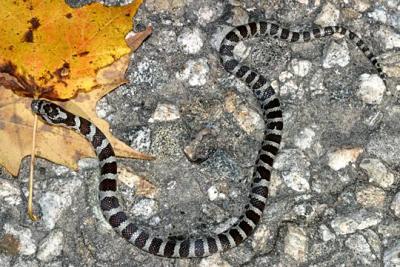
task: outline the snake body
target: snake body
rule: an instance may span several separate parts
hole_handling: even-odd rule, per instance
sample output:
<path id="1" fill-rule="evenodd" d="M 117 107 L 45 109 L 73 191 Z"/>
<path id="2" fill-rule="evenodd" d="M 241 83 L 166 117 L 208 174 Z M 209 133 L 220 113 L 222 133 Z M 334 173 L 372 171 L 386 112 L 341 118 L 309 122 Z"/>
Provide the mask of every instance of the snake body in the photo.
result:
<path id="1" fill-rule="evenodd" d="M 122 209 L 117 194 L 117 165 L 115 156 L 112 146 L 103 133 L 92 123 L 63 109 L 63 108 L 45 100 L 33 100 L 32 105 L 33 111 L 49 124 L 60 125 L 72 129 L 81 134 L 92 144 L 98 158 L 100 167 L 99 199 L 102 212 L 105 218 L 118 234 L 140 249 L 158 256 L 180 258 L 203 257 L 235 247 L 252 234 L 260 221 L 266 204 L 273 162 L 279 150 L 283 125 L 280 104 L 273 87 L 266 78 L 240 63 L 234 58 L 233 51 L 239 41 L 253 37 L 262 36 L 269 36 L 292 42 L 305 42 L 336 33 L 346 36 L 360 49 L 376 68 L 380 76 L 384 79 L 384 74 L 377 60 L 371 51 L 359 37 L 347 29 L 338 26 L 321 28 L 303 32 L 294 32 L 271 23 L 265 22 L 255 22 L 236 27 L 227 34 L 223 40 L 220 49 L 221 62 L 225 70 L 229 72 L 246 83 L 253 91 L 261 106 L 266 126 L 265 134 L 255 164 L 248 202 L 244 209 L 243 213 L 230 228 L 218 234 L 180 240 L 156 236 L 132 221 Z"/>

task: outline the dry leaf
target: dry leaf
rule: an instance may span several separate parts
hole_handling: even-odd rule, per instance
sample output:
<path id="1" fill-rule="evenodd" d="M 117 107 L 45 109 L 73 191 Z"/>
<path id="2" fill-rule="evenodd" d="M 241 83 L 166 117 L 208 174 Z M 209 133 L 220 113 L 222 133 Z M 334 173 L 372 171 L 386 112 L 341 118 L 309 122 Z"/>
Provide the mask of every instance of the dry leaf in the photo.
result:
<path id="1" fill-rule="evenodd" d="M 15 177 L 18 173 L 21 160 L 30 153 L 33 124 L 33 115 L 30 108 L 31 98 L 17 96 L 12 91 L 0 86 L 0 165 L 4 166 Z M 84 137 L 70 130 L 60 127 L 50 126 L 39 121 L 38 127 L 37 138 L 36 154 L 41 157 L 76 170 L 78 160 L 85 157 L 94 157 L 95 155 L 91 147 Z M 136 151 L 114 137 L 109 131 L 109 124 L 96 116 L 95 107 L 98 100 L 124 82 L 123 78 L 116 84 L 105 84 L 97 89 L 85 94 L 80 94 L 77 98 L 64 102 L 58 102 L 58 104 L 73 112 L 89 119 L 93 122 L 106 134 L 114 148 L 117 156 L 144 159 L 152 159 L 152 157 Z M 114 64 L 103 70 L 99 75 L 99 79 L 106 79 L 100 74 L 105 73 L 114 77 L 114 82 L 124 73 L 129 60 L 129 56 L 125 56 L 119 60 Z"/>
<path id="2" fill-rule="evenodd" d="M 26 1 L 2 0 L 0 11 L 0 74 L 0 84 L 9 87 L 20 95 L 29 96 L 38 96 L 53 99 L 67 99 L 73 97 L 80 90 L 88 92 L 98 85 L 95 78 L 99 70 L 111 64 L 116 60 L 132 51 L 123 39 L 132 26 L 132 18 L 143 0 L 135 0 L 132 4 L 119 7 L 108 7 L 95 3 L 76 9 L 70 7 L 62 0 L 34 0 Z M 11 75 L 17 80 L 10 81 L 9 77 L 4 77 L 4 73 Z"/>

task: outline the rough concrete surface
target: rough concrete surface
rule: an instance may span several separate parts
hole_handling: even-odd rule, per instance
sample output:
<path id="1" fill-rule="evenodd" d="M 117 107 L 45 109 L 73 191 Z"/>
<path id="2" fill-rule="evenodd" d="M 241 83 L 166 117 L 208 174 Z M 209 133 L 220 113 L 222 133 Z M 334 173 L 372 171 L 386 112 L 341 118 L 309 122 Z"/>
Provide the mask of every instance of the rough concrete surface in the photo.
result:
<path id="1" fill-rule="evenodd" d="M 164 259 L 142 252 L 114 233 L 101 214 L 97 199 L 98 167 L 95 159 L 84 159 L 79 162 L 80 169 L 77 173 L 43 160 L 37 161 L 34 204 L 42 220 L 33 223 L 26 216 L 28 159 L 24 160 L 19 177 L 13 178 L 0 167 L 0 266 L 348 266 L 400 266 L 400 134 L 400 30 L 400 2 L 396 0 L 298 0 L 286 1 L 224 0 L 146 0 L 134 20 L 135 29 L 140 30 L 150 23 L 154 26 L 154 33 L 133 56 L 127 76 L 130 83 L 115 90 L 98 103 L 98 114 L 110 122 L 114 135 L 133 147 L 156 156 L 156 160 L 148 162 L 120 159 L 120 193 L 127 211 L 139 221 L 158 233 L 176 235 L 194 235 L 222 230 L 238 216 L 246 200 L 252 171 L 264 128 L 257 102 L 245 85 L 224 71 L 219 62 L 217 49 L 224 35 L 232 26 L 256 20 L 274 21 L 293 30 L 306 30 L 319 25 L 337 24 L 346 26 L 362 36 L 382 62 L 389 77 L 386 85 L 377 76 L 370 63 L 354 45 L 344 39 L 333 37 L 304 44 L 290 44 L 269 38 L 249 40 L 235 48 L 236 56 L 278 84 L 284 115 L 283 145 L 274 166 L 270 198 L 262 221 L 254 235 L 235 249 L 204 259 Z M 69 0 L 70 5 L 81 6 L 89 1 Z M 108 5 L 123 4 L 128 1 L 104 1 Z"/>

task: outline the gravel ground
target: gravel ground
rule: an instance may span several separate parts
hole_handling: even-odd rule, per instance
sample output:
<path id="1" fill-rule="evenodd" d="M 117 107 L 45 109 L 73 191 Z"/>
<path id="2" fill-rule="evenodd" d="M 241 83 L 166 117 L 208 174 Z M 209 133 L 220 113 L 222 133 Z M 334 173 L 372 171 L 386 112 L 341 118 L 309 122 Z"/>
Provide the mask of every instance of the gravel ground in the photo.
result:
<path id="1" fill-rule="evenodd" d="M 282 147 L 274 166 L 271 196 L 261 223 L 253 236 L 238 247 L 223 253 L 202 259 L 179 260 L 159 258 L 140 251 L 116 235 L 101 215 L 97 199 L 97 160 L 86 159 L 79 161 L 80 169 L 77 173 L 43 160 L 37 161 L 34 204 L 42 219 L 34 224 L 26 216 L 28 160 L 24 161 L 18 179 L 12 177 L 0 167 L 0 266 L 400 266 L 400 167 L 397 160 L 400 150 L 400 104 L 398 98 L 400 91 L 400 2 L 396 0 L 306 0 L 278 1 L 146 0 L 135 19 L 135 28 L 140 31 L 150 22 L 154 27 L 154 33 L 133 57 L 128 76 L 130 83 L 117 89 L 98 103 L 98 114 L 110 122 L 114 134 L 133 147 L 156 156 L 156 160 L 149 162 L 120 159 L 120 191 L 127 211 L 143 224 L 162 234 L 181 235 L 222 231 L 239 215 L 247 196 L 252 169 L 264 128 L 258 104 L 245 85 L 224 71 L 219 62 L 217 49 L 224 35 L 232 26 L 256 20 L 274 21 L 293 30 L 305 30 L 317 25 L 341 24 L 360 34 L 380 58 L 389 77 L 386 85 L 379 79 L 370 63 L 354 45 L 343 39 L 333 37 L 304 44 L 290 44 L 269 38 L 246 41 L 235 50 L 236 56 L 277 83 L 283 106 L 285 127 Z M 79 6 L 89 1 L 69 0 L 70 5 Z M 110 1 L 106 4 L 121 4 L 125 1 Z"/>

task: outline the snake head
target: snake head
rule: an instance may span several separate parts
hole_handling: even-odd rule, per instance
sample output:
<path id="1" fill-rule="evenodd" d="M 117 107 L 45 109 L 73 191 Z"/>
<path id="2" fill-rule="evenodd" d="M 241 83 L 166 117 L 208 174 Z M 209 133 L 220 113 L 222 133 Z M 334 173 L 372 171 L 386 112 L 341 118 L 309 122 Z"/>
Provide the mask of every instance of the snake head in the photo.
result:
<path id="1" fill-rule="evenodd" d="M 62 123 L 67 117 L 67 113 L 62 108 L 55 104 L 45 100 L 40 99 L 38 100 L 32 100 L 31 107 L 32 111 L 39 116 L 48 123 L 51 124 L 55 124 Z"/>

